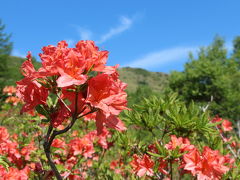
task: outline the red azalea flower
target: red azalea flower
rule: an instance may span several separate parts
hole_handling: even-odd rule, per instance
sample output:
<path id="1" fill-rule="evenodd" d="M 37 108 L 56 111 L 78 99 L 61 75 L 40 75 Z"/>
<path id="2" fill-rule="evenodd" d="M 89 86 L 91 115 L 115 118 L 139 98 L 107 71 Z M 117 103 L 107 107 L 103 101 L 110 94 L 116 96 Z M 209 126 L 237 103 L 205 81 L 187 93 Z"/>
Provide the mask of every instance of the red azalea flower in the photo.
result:
<path id="1" fill-rule="evenodd" d="M 169 150 L 173 150 L 177 148 L 178 146 L 180 150 L 180 151 L 184 152 L 185 151 L 189 151 L 193 149 L 194 149 L 194 145 L 191 145 L 189 140 L 188 138 L 184 138 L 180 137 L 178 139 L 175 135 L 171 135 L 171 140 L 167 145 L 166 143 L 165 148 Z"/>
<path id="2" fill-rule="evenodd" d="M 10 96 L 14 95 L 16 92 L 16 88 L 13 86 L 5 86 L 3 90 L 3 94 L 6 94 Z"/>
<path id="3" fill-rule="evenodd" d="M 9 139 L 9 135 L 8 131 L 5 127 L 1 126 L 0 127 L 0 143 L 4 141 L 7 141 Z"/>
<path id="4" fill-rule="evenodd" d="M 159 160 L 159 164 L 158 169 L 161 173 L 167 175 L 168 173 L 168 171 L 166 170 L 168 167 L 168 161 L 161 158 Z"/>
<path id="5" fill-rule="evenodd" d="M 220 180 L 223 174 L 224 174 L 229 171 L 230 168 L 226 166 L 227 164 L 232 167 L 233 160 L 227 156 L 220 156 L 219 151 L 215 151 L 211 149 L 208 147 L 204 147 L 204 149 L 201 155 L 200 154 L 197 149 L 195 149 L 188 153 L 183 156 L 184 161 L 185 165 L 184 164 L 184 169 L 190 171 L 193 175 L 193 176 L 197 175 L 198 180 L 206 179 L 207 180 L 212 180 L 212 179 L 216 180 Z"/>
<path id="6" fill-rule="evenodd" d="M 184 170 L 192 171 L 191 172 L 194 176 L 196 175 L 199 169 L 200 167 L 201 169 L 201 159 L 199 151 L 196 148 L 192 150 L 192 151 L 188 153 L 183 155 L 184 163 L 185 163 Z"/>
<path id="7" fill-rule="evenodd" d="M 151 159 L 150 159 L 148 155 L 144 154 L 144 155 L 141 160 L 135 153 L 133 156 L 134 159 L 130 162 L 130 164 L 133 168 L 133 172 L 138 176 L 141 177 L 145 175 L 145 174 L 149 176 L 153 176 L 154 173 L 152 167 L 153 169 L 154 163 Z"/>
<path id="8" fill-rule="evenodd" d="M 92 68 L 93 71 L 102 72 L 105 68 L 106 67 L 105 65 L 107 61 L 108 55 L 108 51 L 99 51 L 99 48 L 96 46 L 95 45 L 94 41 L 89 41 L 91 40 L 83 41 L 84 40 L 80 41 L 76 44 L 76 51 L 77 51 L 81 54 L 82 58 L 86 61 L 86 71 L 90 70 Z"/>
<path id="9" fill-rule="evenodd" d="M 59 148 L 64 149 L 65 145 L 66 147 L 66 142 L 65 144 L 64 140 L 60 139 L 54 139 L 51 146 L 57 148 Z"/>
<path id="10" fill-rule="evenodd" d="M 26 103 L 25 104 L 22 108 L 21 112 L 26 112 L 32 110 L 32 109 L 39 104 L 46 104 L 46 100 L 48 95 L 48 90 L 35 80 L 37 78 L 41 77 L 35 70 L 35 69 L 32 63 L 31 57 L 30 53 L 27 57 L 28 59 L 23 63 L 21 68 L 22 72 L 22 73 L 25 77 L 25 78 L 17 82 L 17 91 L 16 95 L 22 100 Z"/>
<path id="11" fill-rule="evenodd" d="M 233 129 L 232 124 L 231 122 L 227 120 L 223 120 L 222 125 L 222 126 L 223 131 L 231 131 Z"/>
<path id="12" fill-rule="evenodd" d="M 69 150 L 69 154 L 71 154 L 75 156 L 78 155 L 82 155 L 86 158 L 90 157 L 90 159 L 95 151 L 94 150 L 94 149 L 92 140 L 86 137 L 82 137 L 84 138 L 76 138 L 70 141 L 68 145 L 70 147 Z"/>
<path id="13" fill-rule="evenodd" d="M 126 100 L 127 95 L 124 91 L 126 87 L 119 79 L 119 81 L 115 81 L 112 77 L 106 74 L 100 74 L 95 77 L 90 79 L 89 82 L 88 95 L 86 101 L 86 102 L 91 104 L 94 107 L 99 109 L 99 110 L 96 115 L 96 123 L 98 132 L 100 135 L 104 125 L 105 123 L 108 127 L 116 129 L 121 131 L 126 129 L 121 121 L 116 117 L 123 109 L 128 109 L 126 108 L 127 102 L 127 98 Z"/>

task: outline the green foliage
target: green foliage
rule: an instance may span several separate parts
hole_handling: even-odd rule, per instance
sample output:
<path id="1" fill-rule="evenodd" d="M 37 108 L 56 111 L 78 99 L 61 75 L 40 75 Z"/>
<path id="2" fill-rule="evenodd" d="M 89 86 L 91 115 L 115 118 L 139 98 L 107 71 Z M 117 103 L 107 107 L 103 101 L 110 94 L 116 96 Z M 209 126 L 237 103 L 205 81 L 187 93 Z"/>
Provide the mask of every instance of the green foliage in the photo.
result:
<path id="1" fill-rule="evenodd" d="M 133 104 L 138 104 L 145 98 L 150 98 L 148 97 L 155 95 L 157 96 L 161 93 L 154 92 L 151 87 L 150 87 L 146 85 L 141 85 L 137 88 L 136 92 L 128 92 L 128 106 L 131 107 L 132 107 Z"/>
<path id="2" fill-rule="evenodd" d="M 145 179 L 147 176 L 139 178 L 132 174 L 132 168 L 130 164 L 134 153 L 141 157 L 145 154 L 148 154 L 154 162 L 154 172 L 158 172 L 159 159 L 163 159 L 170 164 L 173 160 L 172 166 L 174 179 L 179 176 L 179 164 L 173 161 L 175 159 L 182 159 L 183 154 L 188 152 L 180 152 L 178 147 L 172 151 L 167 150 L 165 146 L 170 141 L 170 135 L 174 134 L 178 137 L 186 137 L 190 139 L 190 142 L 201 150 L 206 145 L 215 150 L 217 149 L 224 155 L 231 153 L 226 147 L 215 127 L 217 124 L 210 123 L 210 117 L 207 111 L 204 112 L 198 105 L 191 103 L 188 105 L 174 94 L 170 94 L 159 97 L 151 97 L 142 100 L 140 104 L 133 105 L 131 111 L 126 111 L 121 116 L 129 130 L 123 132 L 111 131 L 112 136 L 108 138 L 108 142 L 114 144 L 108 149 L 104 149 L 94 142 L 94 154 L 100 158 L 97 161 L 93 160 L 91 167 L 87 167 L 84 171 L 88 176 L 89 179 L 93 178 L 98 179 Z M 44 136 L 36 136 L 36 133 L 42 134 L 46 134 L 47 129 L 38 116 L 31 116 L 26 114 L 19 116 L 19 110 L 20 106 L 5 106 L 4 110 L 0 111 L 0 120 L 1 126 L 7 127 L 9 134 L 17 134 L 19 135 L 17 140 L 21 149 L 34 140 L 38 149 L 31 153 L 30 162 L 37 162 L 41 161 L 42 167 L 47 173 L 50 169 L 47 164 L 47 160 L 44 154 L 42 147 Z M 88 133 L 95 129 L 95 121 L 86 121 L 79 119 L 69 133 L 59 136 L 58 139 L 64 140 L 65 143 L 69 143 L 73 138 L 72 133 L 77 130 L 78 133 L 77 137 L 82 137 Z M 54 147 L 50 150 L 53 152 L 53 158 L 65 161 L 67 157 L 63 149 Z M 76 155 L 77 164 L 73 168 L 83 169 L 89 159 L 81 155 Z M 227 179 L 231 177 L 238 179 L 239 169 L 235 168 L 223 177 Z M 56 165 L 60 172 L 70 172 L 62 165 Z M 109 168 L 112 161 L 117 161 L 121 162 L 113 169 Z M 35 171 L 32 171 L 30 179 L 39 179 Z M 158 151 L 154 152 L 149 150 L 149 145 L 155 145 Z M 39 113 L 46 114 L 42 106 L 37 107 Z M 53 96 L 52 100 L 48 100 L 50 104 L 55 105 Z M 184 175 L 183 179 L 190 179 L 190 175 Z M 239 167 L 240 164 L 238 159 L 234 166 Z M 233 139 L 239 142 L 238 138 L 234 135 Z M 120 170 L 121 174 L 116 174 L 115 170 Z M 12 165 L 5 161 L 11 168 Z M 154 180 L 156 176 L 149 178 Z"/>
<path id="3" fill-rule="evenodd" d="M 0 156 L 0 165 L 1 165 L 8 171 L 9 166 L 7 162 L 7 158 L 4 156 Z"/>
<path id="4" fill-rule="evenodd" d="M 4 32 L 5 26 L 0 19 L 0 55 L 10 55 L 12 50 L 13 43 L 9 41 L 11 40 L 10 39 L 11 35 L 7 34 Z"/>
<path id="5" fill-rule="evenodd" d="M 233 44 L 233 53 L 232 58 L 239 63 L 240 63 L 240 36 L 238 36 L 234 39 Z"/>
<path id="6" fill-rule="evenodd" d="M 8 72 L 7 70 L 7 66 L 8 56 L 11 54 L 12 48 L 13 43 L 9 41 L 11 36 L 12 35 L 9 35 L 4 32 L 5 26 L 0 19 L 0 93 L 2 89 L 6 84 L 5 81 L 6 81 Z"/>
<path id="7" fill-rule="evenodd" d="M 182 101 L 178 98 L 176 94 L 171 94 L 160 98 L 154 97 L 147 99 L 140 105 L 134 105 L 132 111 L 126 112 L 126 116 L 124 118 L 128 125 L 132 125 L 137 126 L 144 131 L 148 131 L 155 135 L 157 131 L 159 136 L 171 135 L 174 134 L 178 136 L 185 137 L 203 137 L 207 138 L 215 132 L 212 127 L 216 126 L 209 122 L 209 115 L 208 111 L 204 112 L 198 106 L 193 103 L 187 105 Z"/>
<path id="8" fill-rule="evenodd" d="M 217 37 L 214 41 L 209 47 L 200 49 L 197 59 L 194 59 L 193 55 L 190 55 L 190 61 L 185 64 L 185 68 L 183 72 L 171 72 L 169 79 L 169 86 L 172 91 L 176 92 L 188 103 L 193 101 L 197 103 L 201 106 L 204 106 L 214 98 L 209 107 L 213 114 L 219 114 L 220 116 L 230 118 L 234 120 L 239 120 L 240 108 L 237 104 L 238 104 L 240 97 L 239 91 L 240 89 L 240 82 L 239 78 L 240 76 L 239 65 L 237 61 L 232 58 L 227 58 L 227 51 L 224 47 L 224 41 L 220 38 Z M 239 50 L 237 50 L 238 45 L 236 45 L 235 53 L 234 57 Z"/>
<path id="9" fill-rule="evenodd" d="M 151 88 L 153 92 L 162 92 L 166 85 L 168 80 L 167 81 L 168 75 L 163 73 L 157 72 L 150 72 L 146 70 L 140 68 L 136 68 L 124 67 L 126 68 L 121 68 L 118 70 L 120 75 L 120 79 L 124 82 L 128 84 L 127 90 L 131 93 L 135 93 L 139 87 L 143 86 L 147 86 Z"/>
<path id="10" fill-rule="evenodd" d="M 23 58 L 12 56 L 11 56 L 4 55 L 0 56 L 0 92 L 4 86 L 15 85 L 16 85 L 16 81 L 18 81 L 23 78 L 23 77 L 20 71 L 21 64 L 26 60 Z M 33 58 L 32 60 L 35 67 L 37 69 L 40 67 L 40 63 L 35 60 L 37 59 Z"/>

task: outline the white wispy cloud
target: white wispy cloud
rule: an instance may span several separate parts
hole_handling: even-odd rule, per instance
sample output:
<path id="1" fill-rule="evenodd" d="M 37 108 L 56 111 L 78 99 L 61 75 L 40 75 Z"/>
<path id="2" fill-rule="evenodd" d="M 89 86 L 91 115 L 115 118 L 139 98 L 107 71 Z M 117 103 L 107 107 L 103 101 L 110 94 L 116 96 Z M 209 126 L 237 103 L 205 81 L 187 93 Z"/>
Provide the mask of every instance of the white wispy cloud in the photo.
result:
<path id="1" fill-rule="evenodd" d="M 27 54 L 28 53 L 25 54 L 21 52 L 18 50 L 14 49 L 11 54 L 13 56 L 15 56 L 25 58 Z"/>
<path id="2" fill-rule="evenodd" d="M 91 30 L 81 27 L 79 27 L 77 28 L 80 38 L 83 40 L 90 40 L 92 38 L 92 34 L 93 34 Z"/>
<path id="3" fill-rule="evenodd" d="M 195 47 L 173 47 L 175 48 L 166 49 L 155 52 L 153 52 L 149 53 L 138 59 L 134 60 L 133 61 L 129 63 L 124 65 L 125 67 L 127 66 L 132 67 L 136 67 L 148 69 L 153 68 L 157 66 L 171 63 L 175 63 L 180 60 L 188 57 L 189 52 L 192 52 L 197 50 L 199 48 Z"/>
<path id="4" fill-rule="evenodd" d="M 78 35 L 81 40 L 91 40 L 93 35 L 93 32 L 89 29 L 85 27 L 80 26 L 75 24 L 70 24 L 70 26 L 71 26 L 76 30 Z M 75 42 L 72 38 L 71 40 L 74 42 Z"/>
<path id="5" fill-rule="evenodd" d="M 103 43 L 115 36 L 120 34 L 129 29 L 130 29 L 135 21 L 136 20 L 142 17 L 142 14 L 136 13 L 135 15 L 130 18 L 131 17 L 124 16 L 120 16 L 119 19 L 119 24 L 114 27 L 110 28 L 105 34 L 99 35 L 95 33 L 90 29 L 74 24 L 72 24 L 70 25 L 76 29 L 81 40 L 95 40 L 96 43 L 99 44 Z M 94 35 L 94 39 L 93 37 Z"/>
<path id="6" fill-rule="evenodd" d="M 135 17 L 131 18 L 125 16 L 121 16 L 119 20 L 120 20 L 120 24 L 118 26 L 111 28 L 110 29 L 107 33 L 103 34 L 98 41 L 95 42 L 99 44 L 106 42 L 104 41 L 106 41 L 110 39 L 114 36 L 122 33 L 130 28 L 131 28 L 132 25 L 135 19 Z"/>

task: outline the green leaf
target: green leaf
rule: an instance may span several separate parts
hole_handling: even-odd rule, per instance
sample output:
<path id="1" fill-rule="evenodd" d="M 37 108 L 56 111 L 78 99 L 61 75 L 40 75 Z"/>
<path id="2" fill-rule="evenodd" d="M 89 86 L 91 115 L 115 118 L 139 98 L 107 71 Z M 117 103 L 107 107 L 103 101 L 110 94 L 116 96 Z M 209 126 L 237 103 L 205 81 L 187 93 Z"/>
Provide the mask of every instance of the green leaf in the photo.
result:
<path id="1" fill-rule="evenodd" d="M 7 162 L 6 161 L 6 157 L 2 156 L 0 156 L 0 165 L 1 165 L 8 171 L 9 166 Z"/>
<path id="2" fill-rule="evenodd" d="M 164 156 L 154 153 L 148 151 L 147 153 L 151 155 L 152 156 L 159 158 L 165 157 Z"/>
<path id="3" fill-rule="evenodd" d="M 64 166 L 65 165 L 57 164 L 56 166 L 59 172 L 65 171 L 66 170 Z"/>
<path id="4" fill-rule="evenodd" d="M 48 118 L 49 117 L 49 113 L 48 112 L 44 107 L 44 106 L 40 104 L 39 106 L 38 104 L 35 108 L 38 113 L 43 115 Z"/>

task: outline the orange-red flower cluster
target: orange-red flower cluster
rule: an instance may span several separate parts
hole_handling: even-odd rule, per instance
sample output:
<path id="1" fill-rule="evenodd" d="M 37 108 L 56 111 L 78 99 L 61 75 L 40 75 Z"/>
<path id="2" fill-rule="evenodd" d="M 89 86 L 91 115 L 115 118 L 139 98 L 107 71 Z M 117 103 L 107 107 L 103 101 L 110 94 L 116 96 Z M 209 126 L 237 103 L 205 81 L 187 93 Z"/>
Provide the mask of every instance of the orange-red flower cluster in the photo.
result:
<path id="1" fill-rule="evenodd" d="M 58 127 L 66 119 L 76 114 L 79 116 L 94 110 L 95 112 L 92 116 L 96 122 L 98 134 L 102 134 L 104 126 L 122 131 L 126 129 L 121 120 L 116 118 L 123 109 L 126 109 L 127 101 L 126 99 L 127 95 L 125 91 L 126 87 L 126 84 L 120 81 L 116 69 L 119 66 L 106 66 L 106 62 L 108 57 L 108 51 L 102 51 L 95 45 L 93 41 L 79 41 L 74 48 L 68 48 L 66 41 L 60 41 L 56 47 L 51 45 L 42 48 L 43 53 L 39 54 L 42 61 L 42 66 L 37 71 L 33 66 L 30 53 L 28 54 L 27 59 L 23 64 L 21 69 L 24 77 L 22 80 L 17 82 L 17 94 L 25 103 L 21 111 L 22 112 L 30 111 L 40 104 L 47 106 L 46 101 L 49 93 L 54 93 L 60 95 L 61 99 L 59 99 L 57 108 L 50 114 L 51 122 L 54 127 Z M 71 102 L 67 107 L 61 100 Z M 76 104 L 76 91 L 77 93 L 77 107 Z"/>
<path id="2" fill-rule="evenodd" d="M 222 130 L 225 132 L 230 131 L 233 129 L 232 124 L 230 121 L 223 119 L 218 116 L 214 117 L 211 121 L 213 123 L 221 122 L 222 123 L 216 126 L 220 129 L 219 130 L 223 131 Z"/>
<path id="3" fill-rule="evenodd" d="M 137 173 L 137 176 L 141 177 L 145 175 L 145 174 L 149 176 L 153 176 L 154 174 L 153 168 L 154 164 L 153 159 L 152 161 L 148 155 L 144 154 L 142 158 L 138 157 L 135 153 L 133 156 L 134 159 L 133 159 L 130 164 L 133 168 L 133 171 L 136 175 Z"/>
<path id="4" fill-rule="evenodd" d="M 213 150 L 206 146 L 205 146 L 201 155 L 200 152 L 196 148 L 191 151 L 183 156 L 184 161 L 185 165 L 184 166 L 184 170 L 190 171 L 193 175 L 193 176 L 197 176 L 198 180 L 206 179 L 207 180 L 220 180 L 223 174 L 224 174 L 229 171 L 232 164 L 233 164 L 234 160 L 229 157 L 229 155 L 221 156 L 218 150 Z"/>
<path id="5" fill-rule="evenodd" d="M 21 101 L 18 97 L 12 96 L 8 97 L 5 101 L 7 103 L 9 103 L 15 106 L 21 102 Z"/>
<path id="6" fill-rule="evenodd" d="M 31 171 L 29 167 L 27 166 L 23 169 L 20 170 L 16 168 L 12 167 L 10 167 L 8 171 L 2 166 L 0 164 L 0 174 L 1 180 L 27 180 L 29 179 L 30 171 Z"/>
<path id="7" fill-rule="evenodd" d="M 133 168 L 133 172 L 138 176 L 141 177 L 145 175 L 151 176 L 155 175 L 153 169 L 154 165 L 158 165 L 158 171 L 163 174 L 170 176 L 169 171 L 169 163 L 177 162 L 180 166 L 178 167 L 182 169 L 182 174 L 186 173 L 190 173 L 194 176 L 196 176 L 198 180 L 220 180 L 223 175 L 228 172 L 233 165 L 234 161 L 229 155 L 221 155 L 218 150 L 213 150 L 206 146 L 203 149 L 202 153 L 193 145 L 190 142 L 188 138 L 184 138 L 180 137 L 178 138 L 173 134 L 169 143 L 165 145 L 165 148 L 170 151 L 178 150 L 180 155 L 179 158 L 174 159 L 173 160 L 171 156 L 169 160 L 168 154 L 165 158 L 160 157 L 154 162 L 148 155 L 144 154 L 141 158 L 135 154 L 133 155 L 133 159 L 130 164 Z M 148 150 L 152 153 L 157 154 L 159 153 L 155 145 L 150 145 Z"/>
<path id="8" fill-rule="evenodd" d="M 11 96 L 15 94 L 16 92 L 16 88 L 13 86 L 5 86 L 3 90 L 3 93 L 9 95 L 7 96 Z"/>
<path id="9" fill-rule="evenodd" d="M 174 135 L 171 136 L 171 140 L 167 145 L 166 143 L 165 148 L 169 150 L 173 150 L 177 148 L 178 147 L 181 152 L 189 151 L 193 149 L 194 147 L 194 145 L 191 145 L 189 140 L 188 138 L 184 138 L 180 137 L 178 138 Z"/>
<path id="10" fill-rule="evenodd" d="M 30 166 L 31 165 L 30 158 L 30 154 L 37 149 L 36 148 L 33 142 L 20 149 L 17 141 L 9 139 L 11 138 L 6 128 L 0 126 L 0 155 L 6 156 L 7 158 L 14 166 L 9 168 L 9 172 L 3 167 L 0 164 L 0 173 L 1 179 L 6 180 L 12 179 L 27 180 L 30 174 L 31 169 Z"/>
<path id="11" fill-rule="evenodd" d="M 54 139 L 53 144 L 52 142 L 52 147 L 57 148 L 54 152 L 56 159 L 54 160 L 56 164 L 60 164 L 64 166 L 65 168 L 69 170 L 69 173 L 65 173 L 61 175 L 65 177 L 66 178 L 72 179 L 76 179 L 87 176 L 88 175 L 84 175 L 88 168 L 92 166 L 93 162 L 98 160 L 98 152 L 97 154 L 94 148 L 94 145 L 98 145 L 100 147 L 104 149 L 106 149 L 110 148 L 110 144 L 107 139 L 111 137 L 110 133 L 105 127 L 102 134 L 98 136 L 96 130 L 92 131 L 91 131 L 82 137 L 76 137 L 73 139 L 68 143 L 65 142 L 63 138 L 59 139 Z M 82 164 L 81 165 L 81 170 L 79 169 L 74 168 L 74 167 L 78 167 L 77 165 L 79 161 L 79 159 L 83 159 L 88 160 Z M 67 158 L 59 158 L 59 154 L 60 156 L 61 157 L 65 157 Z"/>
<path id="12" fill-rule="evenodd" d="M 16 94 L 16 88 L 13 86 L 5 86 L 3 90 L 3 94 L 9 95 L 8 96 L 5 101 L 7 103 L 9 103 L 15 106 L 22 101 L 17 97 L 15 96 Z"/>

